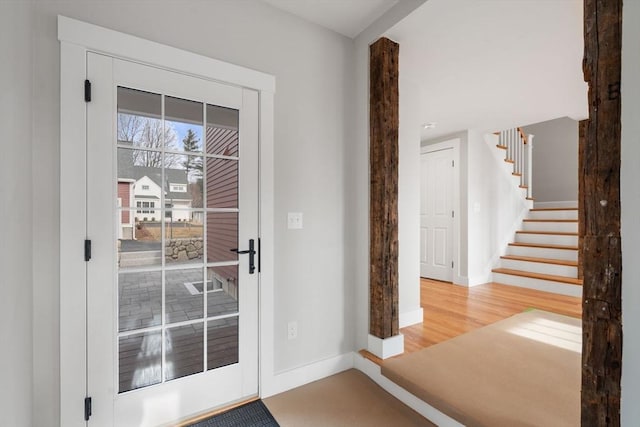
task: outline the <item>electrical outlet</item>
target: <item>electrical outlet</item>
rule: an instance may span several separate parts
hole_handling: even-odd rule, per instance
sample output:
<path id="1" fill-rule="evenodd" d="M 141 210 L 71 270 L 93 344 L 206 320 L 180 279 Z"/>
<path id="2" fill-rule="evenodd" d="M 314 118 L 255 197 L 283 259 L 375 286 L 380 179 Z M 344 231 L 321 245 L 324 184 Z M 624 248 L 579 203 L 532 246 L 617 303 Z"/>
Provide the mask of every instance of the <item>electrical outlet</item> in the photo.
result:
<path id="1" fill-rule="evenodd" d="M 288 324 L 287 333 L 288 339 L 291 340 L 296 339 L 297 337 L 298 330 L 297 321 L 290 321 Z"/>
<path id="2" fill-rule="evenodd" d="M 287 219 L 288 229 L 302 229 L 303 227 L 303 214 L 300 212 L 288 212 Z"/>

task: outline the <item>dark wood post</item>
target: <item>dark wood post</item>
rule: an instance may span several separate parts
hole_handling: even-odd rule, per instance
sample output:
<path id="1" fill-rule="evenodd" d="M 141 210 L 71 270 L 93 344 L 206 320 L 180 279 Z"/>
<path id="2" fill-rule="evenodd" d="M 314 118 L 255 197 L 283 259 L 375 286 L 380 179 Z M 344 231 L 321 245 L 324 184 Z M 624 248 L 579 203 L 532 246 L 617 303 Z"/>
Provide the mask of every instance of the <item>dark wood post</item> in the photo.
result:
<path id="1" fill-rule="evenodd" d="M 382 37 L 370 46 L 370 232 L 370 334 L 382 339 L 398 335 L 399 331 L 398 310 L 398 141 L 399 119 L 399 91 L 398 76 L 399 44 Z"/>
<path id="2" fill-rule="evenodd" d="M 585 231 L 584 204 L 584 197 L 581 196 L 585 190 L 584 187 L 584 176 L 585 136 L 588 120 L 579 121 L 578 130 L 579 137 L 578 138 L 578 257 L 577 276 L 579 279 L 583 279 L 583 258 L 584 260 L 583 248 Z"/>
<path id="3" fill-rule="evenodd" d="M 583 66 L 585 78 L 589 85 L 589 116 L 584 135 L 584 158 L 581 166 L 582 192 L 579 196 L 584 206 L 583 272 L 584 276 L 583 301 L 582 401 L 581 412 L 582 426 L 605 426 L 614 427 L 620 425 L 620 388 L 622 353 L 621 292 L 620 186 L 621 108 L 620 89 L 621 63 L 622 0 L 584 0 L 585 35 L 585 50 Z"/>

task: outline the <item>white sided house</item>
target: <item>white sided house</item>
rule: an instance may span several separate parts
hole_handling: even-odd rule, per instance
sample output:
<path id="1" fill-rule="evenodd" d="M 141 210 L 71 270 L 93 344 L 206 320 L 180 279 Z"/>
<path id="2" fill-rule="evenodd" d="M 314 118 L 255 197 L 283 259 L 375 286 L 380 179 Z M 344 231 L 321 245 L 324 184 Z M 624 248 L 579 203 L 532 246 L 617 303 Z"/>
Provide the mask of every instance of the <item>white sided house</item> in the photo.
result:
<path id="1" fill-rule="evenodd" d="M 134 151 L 121 149 L 118 154 L 118 204 L 122 207 L 131 207 L 129 211 L 122 211 L 119 230 L 120 238 L 127 239 L 134 238 L 133 228 L 136 222 L 157 222 L 162 220 L 162 193 L 164 192 L 165 221 L 181 222 L 191 220 L 192 196 L 189 190 L 187 171 L 183 169 L 165 169 L 164 186 L 161 168 L 141 166 L 135 165 L 133 157 Z"/>

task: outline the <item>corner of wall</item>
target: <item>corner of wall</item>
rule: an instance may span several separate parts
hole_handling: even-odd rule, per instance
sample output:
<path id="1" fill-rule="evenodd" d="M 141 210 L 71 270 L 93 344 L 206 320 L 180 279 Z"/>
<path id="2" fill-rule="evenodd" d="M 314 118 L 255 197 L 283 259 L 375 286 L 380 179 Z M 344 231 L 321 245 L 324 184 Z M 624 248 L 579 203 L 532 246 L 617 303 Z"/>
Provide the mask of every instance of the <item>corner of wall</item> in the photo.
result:
<path id="1" fill-rule="evenodd" d="M 494 136 L 471 130 L 469 134 L 468 199 L 468 254 L 469 260 L 468 285 L 472 286 L 492 281 L 492 270 L 505 250 L 508 243 L 513 240 L 516 231 L 530 208 L 530 203 L 526 198 L 504 160 L 504 154 L 496 148 Z"/>

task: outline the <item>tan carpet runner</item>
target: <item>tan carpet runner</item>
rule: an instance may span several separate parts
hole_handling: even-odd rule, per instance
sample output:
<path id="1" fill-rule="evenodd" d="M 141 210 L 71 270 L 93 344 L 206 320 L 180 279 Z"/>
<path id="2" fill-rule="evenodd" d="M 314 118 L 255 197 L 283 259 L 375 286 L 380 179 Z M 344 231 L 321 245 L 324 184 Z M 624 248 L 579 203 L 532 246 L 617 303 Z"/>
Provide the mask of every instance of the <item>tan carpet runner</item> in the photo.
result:
<path id="1" fill-rule="evenodd" d="M 580 426 L 581 320 L 538 310 L 531 310 L 465 334 L 450 340 L 401 357 L 385 361 L 382 366 L 382 374 L 424 401 L 466 426 L 508 427 L 527 426 Z"/>

